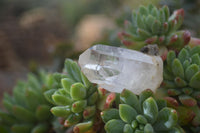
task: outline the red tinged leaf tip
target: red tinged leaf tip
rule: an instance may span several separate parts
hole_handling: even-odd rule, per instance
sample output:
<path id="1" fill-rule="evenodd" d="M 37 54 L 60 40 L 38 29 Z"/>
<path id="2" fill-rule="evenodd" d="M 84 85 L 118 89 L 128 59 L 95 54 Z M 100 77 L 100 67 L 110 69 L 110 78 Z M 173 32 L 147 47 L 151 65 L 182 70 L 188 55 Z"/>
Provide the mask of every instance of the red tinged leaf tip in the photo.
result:
<path id="1" fill-rule="evenodd" d="M 127 20 L 125 20 L 124 23 L 125 26 L 129 24 L 129 21 Z"/>
<path id="2" fill-rule="evenodd" d="M 65 121 L 63 118 L 59 117 L 58 120 L 61 125 L 62 125 L 66 122 Z"/>
<path id="3" fill-rule="evenodd" d="M 76 104 L 73 104 L 72 107 L 75 108 L 76 108 Z"/>
<path id="4" fill-rule="evenodd" d="M 125 32 L 121 32 L 121 35 L 127 37 L 131 37 L 131 35 Z"/>
<path id="5" fill-rule="evenodd" d="M 193 36 L 190 40 L 189 46 L 190 45 L 192 47 L 194 47 L 200 45 L 200 39 L 198 38 L 193 38 Z"/>
<path id="6" fill-rule="evenodd" d="M 184 18 L 184 9 L 180 9 L 173 12 L 175 13 L 172 14 L 176 15 L 176 20 L 180 19 L 179 18 L 179 17 Z"/>
<path id="7" fill-rule="evenodd" d="M 191 107 L 195 106 L 196 104 L 197 106 L 197 101 L 193 99 L 183 99 L 185 100 L 181 100 L 181 103 L 186 106 Z"/>
<path id="8" fill-rule="evenodd" d="M 161 57 L 164 62 L 167 58 L 168 51 L 165 51 L 161 56 Z"/>
<path id="9" fill-rule="evenodd" d="M 159 41 L 161 44 L 164 40 L 164 36 L 163 36 L 159 38 Z"/>
<path id="10" fill-rule="evenodd" d="M 176 79 L 176 82 L 180 82 L 181 80 L 178 76 Z"/>
<path id="11" fill-rule="evenodd" d="M 70 125 L 69 126 L 69 121 L 67 120 L 65 120 L 64 125 L 63 123 L 64 127 L 69 127 Z"/>
<path id="12" fill-rule="evenodd" d="M 145 43 L 149 44 L 153 44 L 156 40 L 157 42 L 157 37 L 152 37 L 154 38 L 147 38 L 149 39 L 145 40 Z"/>
<path id="13" fill-rule="evenodd" d="M 123 40 L 124 38 L 122 34 L 122 32 L 119 32 L 117 35 L 120 40 Z"/>
<path id="14" fill-rule="evenodd" d="M 163 24 L 164 28 L 167 28 L 168 27 L 168 23 L 166 22 Z"/>
<path id="15" fill-rule="evenodd" d="M 133 43 L 131 41 L 123 40 L 122 39 L 122 43 L 126 46 L 131 46 Z"/>
<path id="16" fill-rule="evenodd" d="M 177 111 L 176 110 L 172 110 L 172 113 L 177 114 Z"/>
<path id="17" fill-rule="evenodd" d="M 105 96 L 107 92 L 107 90 L 103 88 L 99 88 L 99 89 L 103 96 Z"/>
<path id="18" fill-rule="evenodd" d="M 88 116 L 89 114 L 89 113 L 86 109 L 83 113 L 84 116 Z"/>
<path id="19" fill-rule="evenodd" d="M 106 109 L 110 107 L 112 103 L 115 99 L 116 98 L 116 94 L 114 93 L 110 93 L 106 99 L 105 106 L 104 104 L 104 109 Z"/>
<path id="20" fill-rule="evenodd" d="M 73 130 L 74 133 L 79 133 L 80 131 L 81 130 L 77 127 L 74 127 Z"/>
<path id="21" fill-rule="evenodd" d="M 190 41 L 191 37 L 191 33 L 189 31 L 185 31 L 183 35 L 184 45 L 187 45 Z"/>
<path id="22" fill-rule="evenodd" d="M 176 99 L 175 99 L 171 97 L 166 97 L 164 98 L 170 106 L 174 107 L 178 107 L 179 105 L 179 104 Z"/>
<path id="23" fill-rule="evenodd" d="M 162 87 L 165 87 L 166 85 L 167 84 L 163 81 L 161 84 Z"/>
<path id="24" fill-rule="evenodd" d="M 172 36 L 170 41 L 170 45 L 171 44 L 177 41 L 178 39 L 178 34 L 177 36 L 176 34 Z"/>

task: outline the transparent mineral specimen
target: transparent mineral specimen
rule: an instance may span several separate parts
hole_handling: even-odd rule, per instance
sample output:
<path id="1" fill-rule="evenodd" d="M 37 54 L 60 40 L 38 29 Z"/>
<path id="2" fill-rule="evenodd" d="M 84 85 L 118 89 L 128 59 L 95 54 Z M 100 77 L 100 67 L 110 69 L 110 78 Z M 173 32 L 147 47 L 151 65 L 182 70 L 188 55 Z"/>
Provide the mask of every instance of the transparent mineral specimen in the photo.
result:
<path id="1" fill-rule="evenodd" d="M 101 87 L 106 89 L 112 92 L 117 92 L 119 93 L 125 88 L 130 90 L 136 94 L 140 94 L 144 89 L 150 89 L 155 92 L 155 91 L 160 85 L 163 79 L 163 64 L 162 59 L 158 56 L 152 56 L 136 51 L 123 48 L 109 46 L 103 45 L 95 45 L 84 52 L 80 55 L 79 59 L 79 63 L 83 72 L 89 80 L 93 83 L 97 83 Z"/>

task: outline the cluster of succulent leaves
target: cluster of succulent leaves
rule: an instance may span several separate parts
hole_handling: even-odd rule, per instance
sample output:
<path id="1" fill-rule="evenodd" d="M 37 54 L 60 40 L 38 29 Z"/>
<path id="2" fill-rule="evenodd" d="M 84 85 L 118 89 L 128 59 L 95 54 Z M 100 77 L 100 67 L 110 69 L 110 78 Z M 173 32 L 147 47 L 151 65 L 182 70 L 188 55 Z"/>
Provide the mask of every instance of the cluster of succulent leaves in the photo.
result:
<path id="1" fill-rule="evenodd" d="M 199 107 L 200 97 L 200 45 L 193 48 L 188 47 L 184 47 L 190 39 L 190 34 L 186 31 L 177 31 L 181 25 L 183 20 L 183 10 L 176 11 L 170 16 L 168 7 L 164 6 L 163 8 L 159 9 L 151 5 L 147 7 L 140 7 L 138 12 L 133 12 L 132 23 L 126 22 L 126 31 L 120 34 L 123 43 L 135 49 L 139 49 L 147 44 L 157 44 L 177 51 L 169 51 L 164 66 L 164 80 L 160 89 L 169 96 L 162 100 L 158 99 L 153 94 L 151 90 L 145 90 L 140 95 L 136 95 L 131 91 L 124 89 L 121 94 L 108 92 L 103 88 L 97 88 L 97 85 L 91 83 L 81 71 L 77 63 L 71 60 L 67 59 L 62 73 L 47 74 L 43 72 L 38 76 L 30 74 L 27 82 L 19 81 L 13 91 L 13 96 L 5 94 L 3 102 L 4 106 L 7 111 L 0 111 L 0 132 L 9 133 L 42 133 L 47 132 L 52 129 L 59 133 L 71 130 L 75 133 L 92 133 L 96 132 L 119 133 L 183 133 L 184 131 L 179 125 L 183 126 L 186 132 L 200 132 L 200 111 Z M 105 131 L 93 128 L 97 125 L 104 126 Z M 102 120 L 105 125 L 102 125 Z"/>
<path id="2" fill-rule="evenodd" d="M 49 76 L 51 76 L 43 72 L 41 72 L 39 77 L 33 74 L 29 74 L 28 76 L 28 80 L 27 82 L 23 81 L 19 81 L 15 87 L 13 91 L 13 96 L 11 96 L 7 94 L 4 95 L 3 104 L 6 110 L 6 112 L 4 111 L 0 111 L 0 132 L 5 133 L 43 133 L 49 131 L 51 127 L 51 120 L 53 119 L 53 115 L 51 114 L 50 109 L 52 105 L 48 103 L 48 102 L 43 95 L 43 93 L 47 87 L 52 87 L 50 86 L 52 85 L 48 84 Z"/>
<path id="3" fill-rule="evenodd" d="M 175 133 L 180 133 L 183 131 L 177 124 L 178 117 L 177 114 L 176 110 L 166 107 L 166 102 L 163 100 L 155 100 L 152 91 L 148 89 L 144 91 L 138 96 L 131 92 L 131 91 L 124 89 L 122 93 L 120 95 L 120 99 L 121 103 L 119 105 L 119 109 L 113 108 L 108 109 L 101 112 L 101 116 L 103 120 L 106 124 L 105 125 L 105 129 L 107 133 L 166 133 L 172 132 Z"/>
<path id="4" fill-rule="evenodd" d="M 199 57 L 200 51 L 200 46 L 197 46 L 192 48 L 188 47 L 183 48 L 179 53 L 177 57 L 175 51 L 170 51 L 167 56 L 166 64 L 164 67 L 164 79 L 162 87 L 166 88 L 169 96 L 178 96 L 178 98 L 183 105 L 188 106 L 195 106 L 200 100 L 200 55 Z"/>
<path id="5" fill-rule="evenodd" d="M 179 113 L 179 124 L 185 126 L 191 125 L 195 126 L 195 127 L 200 125 L 200 110 L 198 106 L 200 99 L 200 73 L 199 71 L 200 59 L 199 55 L 200 51 L 200 46 L 197 46 L 192 48 L 189 46 L 187 46 L 181 50 L 178 54 L 178 55 L 173 51 L 169 51 L 164 67 L 164 72 L 163 74 L 164 80 L 161 86 L 169 97 L 165 97 L 168 103 L 168 105 L 176 109 Z"/>
<path id="6" fill-rule="evenodd" d="M 184 13 L 183 9 L 178 10 L 174 12 L 171 16 L 169 10 L 167 6 L 163 6 L 162 8 L 158 9 L 154 6 L 153 5 L 149 5 L 148 7 L 141 6 L 138 11 L 134 11 L 132 15 L 132 22 L 126 21 L 125 24 L 125 31 L 120 33 L 119 36 L 122 41 L 122 43 L 130 48 L 137 49 L 137 50 L 141 49 L 144 45 L 151 44 L 157 44 L 157 45 L 166 47 L 170 49 L 175 49 L 179 50 L 183 47 L 189 42 L 190 38 L 190 33 L 187 31 L 178 31 L 178 30 L 183 22 Z"/>
<path id="7" fill-rule="evenodd" d="M 89 82 L 88 80 L 80 70 L 80 69 L 76 62 L 73 61 L 68 59 L 65 62 L 64 74 L 55 73 L 53 77 L 57 79 L 58 88 L 52 89 L 49 90 L 45 92 L 45 95 L 48 100 L 48 101 L 57 106 L 51 107 L 51 111 L 54 115 L 58 117 L 62 117 L 64 127 L 69 127 L 74 126 L 74 132 L 83 132 L 87 131 L 91 129 L 95 120 L 96 109 L 96 105 L 95 104 L 97 100 L 98 96 L 97 90 L 97 86 Z"/>

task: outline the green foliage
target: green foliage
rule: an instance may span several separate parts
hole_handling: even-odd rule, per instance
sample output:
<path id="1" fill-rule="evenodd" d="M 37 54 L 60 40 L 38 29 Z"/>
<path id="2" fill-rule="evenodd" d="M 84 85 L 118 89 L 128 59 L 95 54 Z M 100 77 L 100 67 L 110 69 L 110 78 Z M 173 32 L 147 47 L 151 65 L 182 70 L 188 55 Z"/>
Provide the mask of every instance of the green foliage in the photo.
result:
<path id="1" fill-rule="evenodd" d="M 193 48 L 187 47 L 182 49 L 178 55 L 177 58 L 174 51 L 170 51 L 167 56 L 167 61 L 165 62 L 166 64 L 164 67 L 164 80 L 162 85 L 163 88 L 167 89 L 169 97 L 170 96 L 178 97 L 178 98 L 181 103 L 186 106 L 193 106 L 197 105 L 197 102 L 199 102 L 200 92 L 200 76 L 199 71 L 200 59 L 199 55 L 200 51 L 200 46 L 197 46 Z"/>
<path id="2" fill-rule="evenodd" d="M 54 78 L 58 78 L 57 83 L 60 86 L 56 89 L 54 89 L 48 90 L 45 94 L 47 99 L 48 99 L 57 106 L 55 106 L 51 108 L 51 112 L 56 116 L 61 117 L 65 119 L 64 125 L 65 127 L 69 127 L 74 126 L 74 132 L 84 132 L 91 129 L 93 125 L 95 119 L 96 111 L 96 106 L 95 104 L 98 98 L 97 89 L 96 85 L 91 84 L 81 71 L 76 62 L 69 60 L 69 59 L 65 61 L 65 67 L 63 71 L 67 74 L 61 75 L 63 74 L 58 74 L 54 75 Z"/>
<path id="3" fill-rule="evenodd" d="M 189 42 L 190 38 L 190 33 L 187 31 L 178 31 L 183 21 L 184 12 L 183 9 L 178 10 L 174 12 L 171 16 L 169 10 L 167 6 L 163 6 L 162 8 L 158 9 L 154 6 L 153 5 L 149 5 L 148 7 L 141 6 L 138 10 L 139 11 L 134 11 L 132 15 L 132 22 L 126 21 L 125 24 L 125 31 L 120 33 L 119 36 L 122 41 L 122 43 L 128 47 L 135 49 L 141 49 L 144 45 L 151 44 L 157 44 L 160 46 L 164 46 L 170 49 L 174 49 L 179 50 L 183 47 Z"/>
<path id="4" fill-rule="evenodd" d="M 200 80 L 199 75 L 200 59 L 199 55 L 200 51 L 200 46 L 198 46 L 191 48 L 188 46 L 181 50 L 177 56 L 176 55 L 174 51 L 170 51 L 167 56 L 167 59 L 164 66 L 164 72 L 163 74 L 164 80 L 162 84 L 162 87 L 170 97 L 166 98 L 167 102 L 168 102 L 168 106 L 170 106 L 177 110 L 179 113 L 179 121 L 180 125 L 188 125 L 199 126 L 200 124 L 199 119 L 200 121 L 200 116 L 198 104 L 200 101 L 200 90 L 199 86 Z"/>
<path id="5" fill-rule="evenodd" d="M 46 132 L 50 129 L 51 125 L 51 121 L 53 117 L 50 111 L 51 106 L 48 102 L 43 95 L 43 92 L 48 88 L 46 87 L 51 86 L 51 82 L 49 80 L 51 75 L 47 75 L 46 73 L 42 72 L 41 71 L 40 76 L 38 76 L 31 74 L 28 75 L 28 81 L 19 81 L 15 87 L 13 91 L 13 96 L 10 96 L 7 94 L 4 95 L 3 104 L 7 111 L 8 112 L 0 111 L 0 120 L 1 118 L 0 124 L 11 128 L 7 130 L 9 131 L 11 129 L 13 133 L 31 133 L 29 132 L 35 133 Z M 0 130 L 5 130 L 6 128 L 1 128 Z"/>
<path id="6" fill-rule="evenodd" d="M 199 8 L 200 4 L 198 0 L 172 0 L 164 1 L 166 0 L 161 0 L 160 4 L 162 5 L 166 5 L 169 6 L 170 10 L 171 11 L 181 8 L 183 8 L 185 12 L 184 20 L 183 24 L 183 28 L 186 29 L 192 30 L 192 31 L 194 35 L 194 36 L 198 36 L 199 38 L 200 32 L 200 26 L 198 24 L 200 23 L 199 14 L 200 10 Z"/>
<path id="7" fill-rule="evenodd" d="M 183 131 L 177 126 L 177 122 L 178 118 L 177 113 L 175 110 L 162 105 L 162 107 L 158 104 L 156 103 L 160 101 L 158 101 L 153 98 L 153 94 L 151 90 L 146 90 L 144 91 L 138 96 L 128 90 L 124 89 L 122 93 L 120 94 L 121 104 L 119 104 L 119 109 L 110 108 L 101 112 L 101 117 L 105 123 L 105 127 L 104 127 L 107 133 L 138 133 L 142 132 L 147 133 L 156 133 L 171 132 L 175 132 L 180 133 Z M 133 99 L 137 99 L 134 102 Z"/>

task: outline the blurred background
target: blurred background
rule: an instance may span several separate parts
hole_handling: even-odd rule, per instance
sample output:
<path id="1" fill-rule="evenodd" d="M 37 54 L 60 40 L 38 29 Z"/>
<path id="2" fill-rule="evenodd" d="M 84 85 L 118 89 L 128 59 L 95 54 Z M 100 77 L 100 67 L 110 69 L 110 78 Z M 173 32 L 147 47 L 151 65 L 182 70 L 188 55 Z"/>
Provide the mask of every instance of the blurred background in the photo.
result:
<path id="1" fill-rule="evenodd" d="M 116 34 L 123 29 L 124 20 L 131 19 L 131 14 L 132 10 L 137 9 L 141 5 L 153 4 L 158 6 L 167 5 L 170 7 L 171 12 L 180 8 L 185 8 L 185 20 L 182 29 L 189 29 L 194 37 L 200 37 L 200 0 L 143 0 L 137 1 L 139 0 L 0 0 L 0 102 L 4 91 L 10 92 L 15 84 L 17 79 L 25 79 L 27 72 L 35 72 L 41 68 L 50 71 L 61 71 L 65 57 L 66 58 L 78 59 L 79 54 L 92 45 L 99 43 L 110 45 L 120 46 L 121 44 Z"/>

